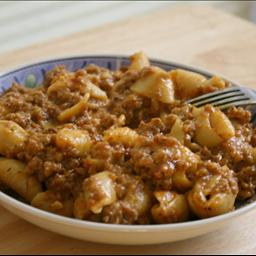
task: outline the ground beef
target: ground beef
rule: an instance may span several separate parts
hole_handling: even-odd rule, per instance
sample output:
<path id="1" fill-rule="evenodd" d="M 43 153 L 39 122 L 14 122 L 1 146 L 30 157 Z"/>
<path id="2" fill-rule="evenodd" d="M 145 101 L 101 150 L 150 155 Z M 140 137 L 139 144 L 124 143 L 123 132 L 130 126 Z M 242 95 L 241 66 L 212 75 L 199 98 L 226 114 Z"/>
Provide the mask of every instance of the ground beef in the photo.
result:
<path id="1" fill-rule="evenodd" d="M 153 224 L 157 222 L 153 217 L 151 211 L 153 207 L 168 208 L 165 202 L 159 202 L 155 192 L 168 192 L 186 197 L 198 184 L 218 179 L 217 185 L 211 190 L 213 194 L 223 193 L 235 197 L 243 201 L 251 198 L 255 195 L 256 183 L 255 165 L 256 161 L 256 131 L 250 122 L 251 118 L 250 112 L 242 108 L 232 108 L 227 111 L 227 117 L 231 120 L 235 130 L 235 136 L 214 147 L 203 146 L 196 142 L 195 135 L 198 128 L 193 106 L 186 104 L 178 98 L 168 104 L 135 92 L 130 87 L 148 72 L 148 66 L 139 70 L 133 70 L 128 67 L 123 67 L 116 71 L 91 65 L 74 72 L 67 71 L 65 67 L 57 67 L 47 73 L 41 87 L 30 89 L 16 83 L 0 97 L 0 119 L 16 124 L 27 133 L 25 142 L 3 153 L 1 157 L 8 157 L 25 163 L 25 174 L 41 183 L 42 193 L 48 193 L 56 200 L 51 203 L 52 209 L 69 207 L 69 216 L 99 222 L 121 224 Z M 170 134 L 177 119 L 182 125 L 179 131 L 185 134 L 181 140 Z M 120 129 L 115 141 L 107 141 L 106 132 Z M 211 84 L 200 89 L 200 94 L 222 88 Z M 86 204 L 89 195 L 83 189 L 89 187 L 95 188 L 95 193 L 90 195 L 90 204 Z M 100 173 L 105 173 L 105 183 L 91 178 Z M 102 204 L 102 210 L 98 213 L 89 209 L 96 203 Z M 115 195 L 110 199 L 109 185 L 113 183 Z M 85 95 L 89 91 L 90 97 L 83 103 Z M 60 113 L 68 115 L 65 119 L 60 119 Z M 97 90 L 90 88 L 89 83 L 95 85 Z M 69 111 L 76 113 L 69 119 Z M 220 86 L 227 86 L 225 82 Z"/>

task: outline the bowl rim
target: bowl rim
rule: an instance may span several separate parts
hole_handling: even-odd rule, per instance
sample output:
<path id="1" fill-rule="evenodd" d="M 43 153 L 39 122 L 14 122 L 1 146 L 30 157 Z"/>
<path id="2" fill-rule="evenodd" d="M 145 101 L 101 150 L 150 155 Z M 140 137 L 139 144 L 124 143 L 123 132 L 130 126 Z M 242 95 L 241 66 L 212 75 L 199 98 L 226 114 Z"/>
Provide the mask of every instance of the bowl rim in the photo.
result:
<path id="1" fill-rule="evenodd" d="M 184 222 L 180 223 L 160 224 L 136 225 L 112 224 L 88 221 L 59 215 L 39 209 L 18 200 L 0 191 L 0 204 L 6 209 L 5 205 L 9 205 L 14 208 L 33 215 L 34 216 L 60 224 L 81 228 L 115 232 L 147 232 L 183 230 L 200 227 L 207 225 L 226 221 L 244 214 L 256 208 L 256 201 L 248 204 L 240 208 L 228 213 L 210 218 Z M 60 58 L 43 59 L 37 62 L 31 62 L 27 64 L 23 64 L 10 69 L 6 70 L 0 74 L 0 80 L 4 77 L 26 69 L 45 64 L 70 60 L 70 61 L 85 58 L 96 59 L 98 58 L 107 60 L 107 58 L 128 60 L 129 56 L 127 55 L 102 55 L 98 54 L 96 55 L 82 55 L 68 56 Z M 155 58 L 149 58 L 149 60 L 155 64 L 175 66 L 175 67 L 185 69 L 191 71 L 198 72 L 207 76 L 218 75 L 229 81 L 235 86 L 243 86 L 238 83 L 231 80 L 220 74 L 212 73 L 200 67 L 199 68 L 191 65 L 183 64 L 173 61 L 167 61 Z"/>
<path id="2" fill-rule="evenodd" d="M 106 60 L 110 58 L 112 59 L 123 60 L 129 60 L 130 55 L 112 54 L 93 54 L 91 55 L 68 55 L 63 57 L 49 58 L 42 58 L 39 60 L 34 62 L 32 61 L 28 61 L 23 63 L 19 65 L 15 65 L 13 68 L 9 68 L 1 70 L 0 73 L 0 79 L 6 76 L 26 69 L 31 68 L 34 66 L 38 66 L 43 65 L 48 63 L 61 62 L 59 61 L 77 60 L 86 58 L 91 59 L 106 59 Z M 217 75 L 219 75 L 225 79 L 227 79 L 222 74 L 218 73 L 219 74 L 215 73 L 214 74 L 205 69 L 201 67 L 196 67 L 192 65 L 187 64 L 183 64 L 175 61 L 166 61 L 162 59 L 156 58 L 149 58 L 149 61 L 152 62 L 162 65 L 166 65 L 175 66 L 186 69 L 190 71 L 199 72 L 208 76 Z M 229 81 L 237 85 L 239 84 L 237 83 L 236 83 L 229 79 Z"/>
<path id="3" fill-rule="evenodd" d="M 180 223 L 160 224 L 136 225 L 131 225 L 117 224 L 94 222 L 85 220 L 81 220 L 69 217 L 59 215 L 39 209 L 18 200 L 0 191 L 0 204 L 5 208 L 9 205 L 14 208 L 20 210 L 25 213 L 28 213 L 36 217 L 56 223 L 70 226 L 80 228 L 109 231 L 122 232 L 151 232 L 185 230 L 211 225 L 213 224 L 227 221 L 244 214 L 256 208 L 256 202 L 250 203 L 249 204 L 231 212 L 225 214 L 210 218 L 191 221 L 184 222 Z"/>

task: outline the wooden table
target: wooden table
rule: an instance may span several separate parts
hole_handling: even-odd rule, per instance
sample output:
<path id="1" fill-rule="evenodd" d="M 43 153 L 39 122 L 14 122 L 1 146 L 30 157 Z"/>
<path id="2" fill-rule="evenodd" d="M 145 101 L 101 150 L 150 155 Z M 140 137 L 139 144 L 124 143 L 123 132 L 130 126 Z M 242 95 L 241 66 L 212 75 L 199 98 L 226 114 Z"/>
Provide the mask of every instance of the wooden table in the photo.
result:
<path id="1" fill-rule="evenodd" d="M 148 15 L 134 18 L 95 29 L 88 32 L 83 32 L 53 41 L 36 45 L 22 50 L 0 55 L 0 71 L 4 70 L 21 64 L 59 56 L 95 54 L 130 54 L 141 49 L 151 57 L 155 57 L 167 60 L 172 60 L 205 68 L 222 74 L 247 86 L 256 86 L 256 29 L 253 24 L 211 8 L 185 5 L 187 6 L 177 6 Z M 38 228 L 16 217 L 0 207 L 0 253 L 24 253 L 33 254 L 39 253 L 44 254 L 48 253 L 75 254 L 205 254 L 256 254 L 255 236 L 256 232 L 256 210 L 238 219 L 228 227 L 222 230 L 197 238 L 170 244 L 147 246 L 118 246 L 94 244 L 64 237 Z"/>

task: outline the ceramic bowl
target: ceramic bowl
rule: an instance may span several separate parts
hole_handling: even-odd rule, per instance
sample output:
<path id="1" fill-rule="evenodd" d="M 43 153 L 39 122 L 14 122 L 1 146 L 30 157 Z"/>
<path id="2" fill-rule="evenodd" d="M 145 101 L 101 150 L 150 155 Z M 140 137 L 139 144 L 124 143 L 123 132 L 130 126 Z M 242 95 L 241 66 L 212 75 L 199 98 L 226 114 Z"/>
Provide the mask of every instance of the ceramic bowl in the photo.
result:
<path id="1" fill-rule="evenodd" d="M 256 208 L 256 202 L 243 206 L 232 212 L 219 216 L 207 219 L 175 224 L 153 225 L 120 225 L 96 223 L 87 221 L 83 221 L 60 216 L 34 208 L 15 199 L 0 191 L 0 204 L 5 208 L 14 214 L 40 227 L 63 235 L 88 241 L 113 244 L 126 244 L 135 245 L 164 243 L 186 239 L 202 235 L 216 230 L 226 225 L 231 222 L 236 218 L 255 208 Z M 23 84 L 28 87 L 35 87 L 41 83 L 44 77 L 45 73 L 53 68 L 57 65 L 64 65 L 68 69 L 73 71 L 83 67 L 91 63 L 111 69 L 115 69 L 121 66 L 129 63 L 128 58 L 119 56 L 87 56 L 83 57 L 77 57 L 53 60 L 43 62 L 25 66 L 5 73 L 0 76 L 0 92 L 3 92 L 10 87 L 13 81 Z M 152 64 L 167 70 L 182 68 L 200 73 L 208 77 L 213 75 L 206 71 L 171 62 L 167 62 L 155 60 L 151 60 Z"/>

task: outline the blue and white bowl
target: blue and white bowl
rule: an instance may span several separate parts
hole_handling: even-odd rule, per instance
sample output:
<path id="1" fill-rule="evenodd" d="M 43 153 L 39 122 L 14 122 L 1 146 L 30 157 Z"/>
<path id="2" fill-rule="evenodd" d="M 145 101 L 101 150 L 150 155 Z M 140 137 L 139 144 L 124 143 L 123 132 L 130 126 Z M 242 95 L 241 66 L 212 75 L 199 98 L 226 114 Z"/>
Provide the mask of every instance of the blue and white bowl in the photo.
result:
<path id="1" fill-rule="evenodd" d="M 115 70 L 122 66 L 128 65 L 129 61 L 128 57 L 120 56 L 86 56 L 80 57 L 66 58 L 46 61 L 25 66 L 5 73 L 0 76 L 0 93 L 4 91 L 9 88 L 12 84 L 14 82 L 25 85 L 27 87 L 33 88 L 40 84 L 43 80 L 46 73 L 51 70 L 55 67 L 60 65 L 64 65 L 68 70 L 73 71 L 83 68 L 89 64 L 93 64 L 113 70 Z M 212 75 L 205 71 L 200 70 L 184 65 L 173 63 L 156 60 L 152 60 L 151 64 L 159 67 L 166 70 L 170 70 L 178 68 L 182 68 L 193 71 L 201 73 L 208 77 Z"/>
<path id="2" fill-rule="evenodd" d="M 153 225 L 121 225 L 97 223 L 64 217 L 40 210 L 19 201 L 0 191 L 0 204 L 14 214 L 38 226 L 60 234 L 76 238 L 89 241 L 114 244 L 155 244 L 176 241 L 194 237 L 208 233 L 218 229 L 233 221 L 236 218 L 256 208 L 256 202 L 244 206 L 230 213 L 207 219 L 175 224 Z M 129 58 L 120 56 L 85 56 L 83 57 L 76 57 L 52 60 L 25 66 L 5 73 L 0 76 L 0 94 L 9 88 L 14 81 L 32 88 L 40 85 L 44 78 L 46 72 L 59 65 L 64 65 L 68 70 L 73 71 L 84 67 L 89 64 L 94 64 L 111 69 L 113 70 L 129 63 Z M 156 60 L 151 60 L 152 65 L 155 65 L 167 70 L 182 68 L 200 73 L 208 77 L 212 76 L 212 74 L 204 70 L 175 63 Z"/>

